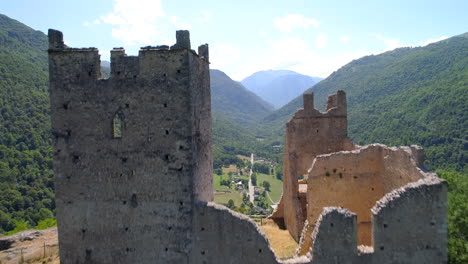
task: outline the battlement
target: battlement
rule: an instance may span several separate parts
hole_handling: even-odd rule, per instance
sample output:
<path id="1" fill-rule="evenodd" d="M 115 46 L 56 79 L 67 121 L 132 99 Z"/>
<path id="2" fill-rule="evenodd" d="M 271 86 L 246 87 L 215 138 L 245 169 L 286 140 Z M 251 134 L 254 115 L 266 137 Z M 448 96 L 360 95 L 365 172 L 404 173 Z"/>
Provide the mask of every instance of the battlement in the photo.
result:
<path id="1" fill-rule="evenodd" d="M 344 91 L 340 90 L 337 93 L 329 95 L 328 98 L 326 112 L 321 112 L 314 107 L 314 93 L 303 93 L 303 110 L 300 109 L 296 112 L 295 117 L 318 117 L 347 116 L 347 108 L 346 95 Z"/>
<path id="2" fill-rule="evenodd" d="M 170 47 L 166 45 L 152 46 L 147 46 L 140 48 L 138 56 L 127 56 L 124 48 L 115 48 L 110 51 L 111 67 L 111 74 L 110 79 L 121 79 L 154 78 L 155 73 L 165 77 L 171 75 L 175 78 L 182 70 L 182 66 L 187 63 L 189 59 L 184 57 L 189 55 L 191 59 L 197 59 L 209 64 L 209 53 L 208 44 L 204 44 L 198 47 L 199 55 L 193 50 L 191 50 L 189 31 L 184 30 L 176 31 L 176 43 Z M 63 74 L 72 73 L 81 77 L 88 75 L 86 81 L 90 82 L 101 78 L 100 69 L 100 57 L 98 48 L 70 48 L 64 44 L 62 32 L 51 29 L 49 31 L 49 53 L 51 57 L 70 60 L 71 63 L 62 63 L 60 68 Z M 176 67 L 166 67 L 173 64 Z M 80 78 L 81 83 L 86 79 Z"/>

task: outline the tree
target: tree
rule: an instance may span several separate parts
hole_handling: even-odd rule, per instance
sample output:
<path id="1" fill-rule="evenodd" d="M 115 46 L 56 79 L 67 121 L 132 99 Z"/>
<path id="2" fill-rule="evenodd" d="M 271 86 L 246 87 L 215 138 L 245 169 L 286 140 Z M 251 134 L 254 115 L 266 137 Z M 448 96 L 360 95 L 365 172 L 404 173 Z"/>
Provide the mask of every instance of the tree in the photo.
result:
<path id="1" fill-rule="evenodd" d="M 265 189 L 265 190 L 269 192 L 270 190 L 270 183 L 267 181 L 263 181 L 262 185 Z"/>
<path id="2" fill-rule="evenodd" d="M 251 177 L 252 183 L 252 184 L 256 186 L 257 184 L 257 177 L 256 173 L 253 173 Z"/>
<path id="3" fill-rule="evenodd" d="M 270 174 L 270 167 L 268 165 L 260 163 L 254 163 L 252 169 L 255 172 L 266 174 Z"/>
<path id="4" fill-rule="evenodd" d="M 232 209 L 232 207 L 233 209 L 235 205 L 233 200 L 231 198 L 228 202 L 227 206 Z"/>

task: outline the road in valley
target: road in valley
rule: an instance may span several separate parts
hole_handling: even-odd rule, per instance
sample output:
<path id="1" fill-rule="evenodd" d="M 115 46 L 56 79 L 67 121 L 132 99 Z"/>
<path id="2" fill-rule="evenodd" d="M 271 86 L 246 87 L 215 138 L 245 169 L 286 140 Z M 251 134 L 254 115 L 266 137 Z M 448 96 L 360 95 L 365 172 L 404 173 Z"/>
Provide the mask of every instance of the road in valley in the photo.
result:
<path id="1" fill-rule="evenodd" d="M 254 155 L 252 152 L 251 157 L 251 166 L 249 174 L 249 180 L 248 184 L 249 194 L 249 200 L 253 205 L 254 201 L 254 185 L 252 183 L 252 178 L 253 170 L 252 170 L 254 162 Z"/>

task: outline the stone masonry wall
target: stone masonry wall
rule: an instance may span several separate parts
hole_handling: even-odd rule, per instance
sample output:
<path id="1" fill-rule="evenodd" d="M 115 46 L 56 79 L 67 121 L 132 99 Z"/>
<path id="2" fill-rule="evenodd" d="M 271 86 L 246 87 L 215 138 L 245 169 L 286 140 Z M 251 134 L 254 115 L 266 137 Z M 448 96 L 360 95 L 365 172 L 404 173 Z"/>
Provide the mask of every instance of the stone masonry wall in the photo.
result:
<path id="1" fill-rule="evenodd" d="M 307 198 L 307 217 L 308 225 L 305 234 L 310 234 L 315 227 L 316 222 L 324 207 L 344 207 L 357 215 L 358 234 L 358 245 L 372 245 L 372 224 L 371 207 L 386 194 L 407 184 L 429 176 L 431 174 L 426 174 L 417 167 L 413 157 L 413 153 L 409 147 L 391 148 L 378 144 L 373 144 L 351 151 L 345 151 L 317 156 L 312 165 L 307 180 L 308 185 Z M 301 242 L 300 255 L 308 252 L 311 245 L 307 235 Z"/>
<path id="2" fill-rule="evenodd" d="M 286 124 L 285 147 L 283 158 L 284 168 L 284 174 L 283 195 L 280 202 L 283 212 L 277 211 L 272 216 L 273 219 L 282 219 L 286 227 L 296 241 L 299 241 L 301 232 L 303 228 L 303 224 L 306 219 L 304 208 L 306 202 L 304 198 L 300 197 L 298 180 L 300 175 L 306 175 L 314 159 L 317 155 L 344 150 L 349 150 L 354 149 L 354 145 L 347 137 L 347 111 L 346 96 L 343 91 L 338 91 L 337 94 L 331 95 L 327 106 L 327 112 L 322 113 L 315 109 L 313 103 L 313 94 L 304 94 L 304 108 L 298 110 L 290 121 Z"/>
<path id="3" fill-rule="evenodd" d="M 177 49 L 143 48 L 138 57 L 127 57 L 122 49 L 113 50 L 111 57 L 111 78 L 99 81 L 100 61 L 97 49 L 72 49 L 58 44 L 59 32 L 51 30 L 49 36 L 51 40 L 49 54 L 51 102 L 54 140 L 54 167 L 56 175 L 56 197 L 61 259 L 62 263 L 148 263 L 158 260 L 165 263 L 187 263 L 190 249 L 193 206 L 194 201 L 211 201 L 212 197 L 212 171 L 209 71 L 207 61 L 200 58 L 182 42 Z"/>

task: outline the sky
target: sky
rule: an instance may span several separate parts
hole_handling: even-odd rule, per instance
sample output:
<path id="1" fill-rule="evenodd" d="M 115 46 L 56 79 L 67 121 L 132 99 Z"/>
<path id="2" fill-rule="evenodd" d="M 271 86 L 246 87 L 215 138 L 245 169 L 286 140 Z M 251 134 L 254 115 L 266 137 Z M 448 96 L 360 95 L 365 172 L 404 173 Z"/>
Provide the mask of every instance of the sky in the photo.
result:
<path id="1" fill-rule="evenodd" d="M 72 47 L 98 47 L 102 60 L 109 60 L 109 51 L 114 47 L 125 47 L 127 55 L 137 55 L 139 48 L 144 46 L 171 45 L 175 44 L 175 30 L 190 29 L 192 49 L 196 50 L 199 45 L 209 43 L 211 68 L 222 70 L 234 80 L 241 80 L 257 71 L 273 69 L 287 69 L 311 76 L 324 78 L 354 59 L 373 54 L 377 54 L 400 47 L 424 45 L 467 32 L 468 28 L 468 0 L 319 0 L 291 0 L 285 1 L 267 0 L 237 0 L 233 1 L 209 0 L 81 0 L 77 1 L 61 0 L 0 0 L 0 12 L 46 34 L 50 27 L 63 32 L 65 43 Z"/>

